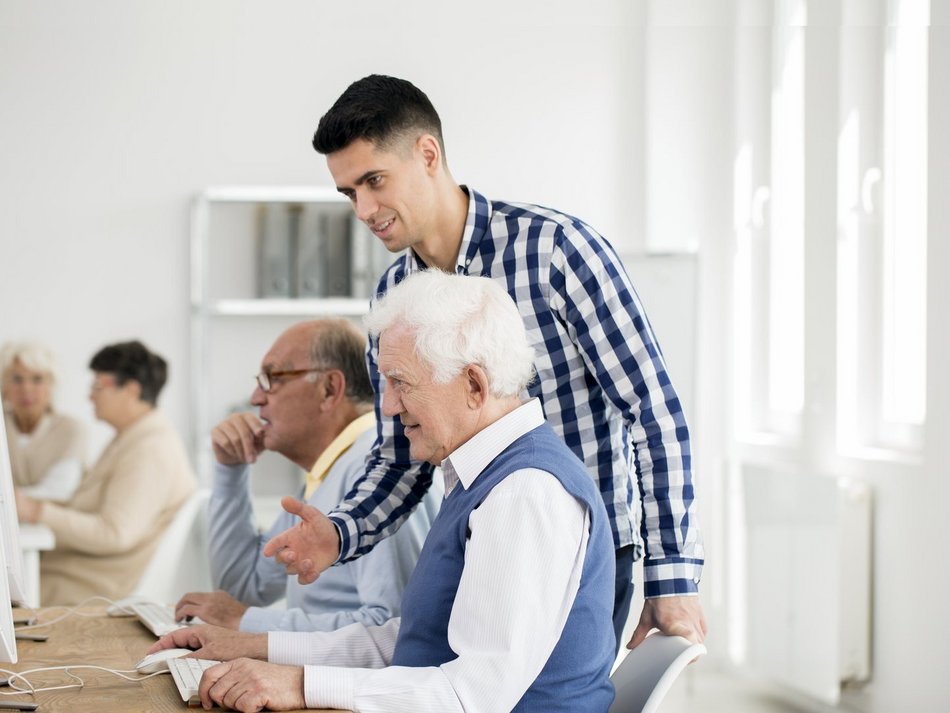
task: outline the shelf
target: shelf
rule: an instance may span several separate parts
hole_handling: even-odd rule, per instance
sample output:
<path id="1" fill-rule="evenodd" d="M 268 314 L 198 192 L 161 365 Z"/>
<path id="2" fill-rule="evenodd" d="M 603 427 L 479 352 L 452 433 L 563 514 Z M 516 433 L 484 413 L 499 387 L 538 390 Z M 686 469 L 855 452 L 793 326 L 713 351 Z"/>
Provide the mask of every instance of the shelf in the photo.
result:
<path id="1" fill-rule="evenodd" d="M 209 303 L 206 314 L 210 316 L 286 316 L 303 317 L 338 316 L 342 317 L 363 316 L 368 312 L 369 300 L 361 298 L 331 297 L 307 299 L 291 299 L 270 298 L 264 299 L 227 299 Z"/>
<path id="2" fill-rule="evenodd" d="M 293 203 L 348 203 L 348 199 L 333 188 L 327 187 L 299 186 L 269 186 L 265 187 L 243 186 L 220 186 L 206 188 L 199 196 L 199 200 L 206 202 Z"/>
<path id="3" fill-rule="evenodd" d="M 245 408 L 250 381 L 275 334 L 295 322 L 324 318 L 340 318 L 357 321 L 367 314 L 377 279 L 394 259 L 376 237 L 352 215 L 351 203 L 331 185 L 313 186 L 298 185 L 252 186 L 209 186 L 197 193 L 192 204 L 190 246 L 191 407 L 193 415 L 190 443 L 202 485 L 210 484 L 214 461 L 208 433 L 236 407 Z M 283 460 L 272 453 L 274 462 L 259 461 L 256 467 L 267 479 L 252 479 L 254 496 L 299 491 L 299 472 L 282 466 Z M 323 292 L 344 296 L 314 297 Z"/>

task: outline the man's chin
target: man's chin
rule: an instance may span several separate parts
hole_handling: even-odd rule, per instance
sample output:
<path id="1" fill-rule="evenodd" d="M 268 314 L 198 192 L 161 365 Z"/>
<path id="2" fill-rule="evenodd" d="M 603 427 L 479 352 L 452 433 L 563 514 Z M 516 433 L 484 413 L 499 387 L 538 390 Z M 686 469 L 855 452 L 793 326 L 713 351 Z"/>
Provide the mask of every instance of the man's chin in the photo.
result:
<path id="1" fill-rule="evenodd" d="M 410 458 L 414 461 L 428 463 L 432 465 L 438 466 L 441 464 L 441 460 L 437 460 L 433 461 L 434 454 L 430 451 L 421 453 L 410 447 Z"/>

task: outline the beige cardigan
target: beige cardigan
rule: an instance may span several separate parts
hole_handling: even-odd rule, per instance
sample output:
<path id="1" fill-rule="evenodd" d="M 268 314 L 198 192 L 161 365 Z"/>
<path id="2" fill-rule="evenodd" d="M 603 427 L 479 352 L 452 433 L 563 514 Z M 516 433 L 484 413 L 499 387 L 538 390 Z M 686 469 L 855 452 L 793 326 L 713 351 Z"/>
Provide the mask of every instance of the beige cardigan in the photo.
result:
<path id="1" fill-rule="evenodd" d="M 137 584 L 162 534 L 180 506 L 196 488 L 195 477 L 179 435 L 161 412 L 154 409 L 112 440 L 93 467 L 84 477 L 72 500 L 66 505 L 45 502 L 39 521 L 52 529 L 56 538 L 56 549 L 41 554 L 41 602 L 43 606 L 75 604 L 95 594 L 115 599 L 131 594 Z"/>
<path id="2" fill-rule="evenodd" d="M 25 445 L 21 445 L 12 412 L 4 412 L 4 418 L 7 430 L 12 470 L 15 484 L 19 486 L 32 486 L 41 482 L 53 466 L 64 460 L 75 459 L 85 464 L 86 434 L 84 426 L 77 420 L 67 416 L 53 412 L 44 415 Z"/>

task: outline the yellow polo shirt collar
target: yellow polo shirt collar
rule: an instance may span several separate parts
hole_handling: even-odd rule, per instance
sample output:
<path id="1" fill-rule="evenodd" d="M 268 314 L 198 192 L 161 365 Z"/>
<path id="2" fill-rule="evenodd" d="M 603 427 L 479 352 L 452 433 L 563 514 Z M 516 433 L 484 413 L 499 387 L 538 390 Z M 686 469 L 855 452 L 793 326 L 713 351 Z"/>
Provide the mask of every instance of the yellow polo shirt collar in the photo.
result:
<path id="1" fill-rule="evenodd" d="M 348 450 L 359 437 L 371 428 L 375 427 L 375 413 L 370 411 L 351 422 L 331 443 L 321 454 L 306 477 L 306 486 L 304 496 L 305 501 L 309 501 L 309 499 L 325 478 L 339 457 Z"/>

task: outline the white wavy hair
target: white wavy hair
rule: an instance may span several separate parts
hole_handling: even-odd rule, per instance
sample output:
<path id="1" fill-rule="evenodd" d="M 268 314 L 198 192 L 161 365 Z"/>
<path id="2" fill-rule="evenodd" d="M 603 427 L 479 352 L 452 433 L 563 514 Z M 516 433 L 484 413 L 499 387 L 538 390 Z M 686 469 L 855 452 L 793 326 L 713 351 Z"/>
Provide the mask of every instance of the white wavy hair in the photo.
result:
<path id="1" fill-rule="evenodd" d="M 26 341 L 22 342 L 7 342 L 0 349 L 0 377 L 5 377 L 18 359 L 26 369 L 38 372 L 50 373 L 51 381 L 55 385 L 59 375 L 59 367 L 56 359 L 49 348 L 38 342 Z"/>
<path id="2" fill-rule="evenodd" d="M 431 269 L 413 273 L 387 292 L 372 308 L 364 322 L 371 336 L 376 337 L 394 326 L 405 326 L 415 337 L 415 354 L 431 369 L 434 382 L 447 383 L 471 363 L 482 367 L 487 375 L 491 394 L 496 397 L 520 396 L 534 376 L 534 348 L 529 344 L 523 322 L 514 302 L 500 285 L 487 277 L 458 275 Z"/>

